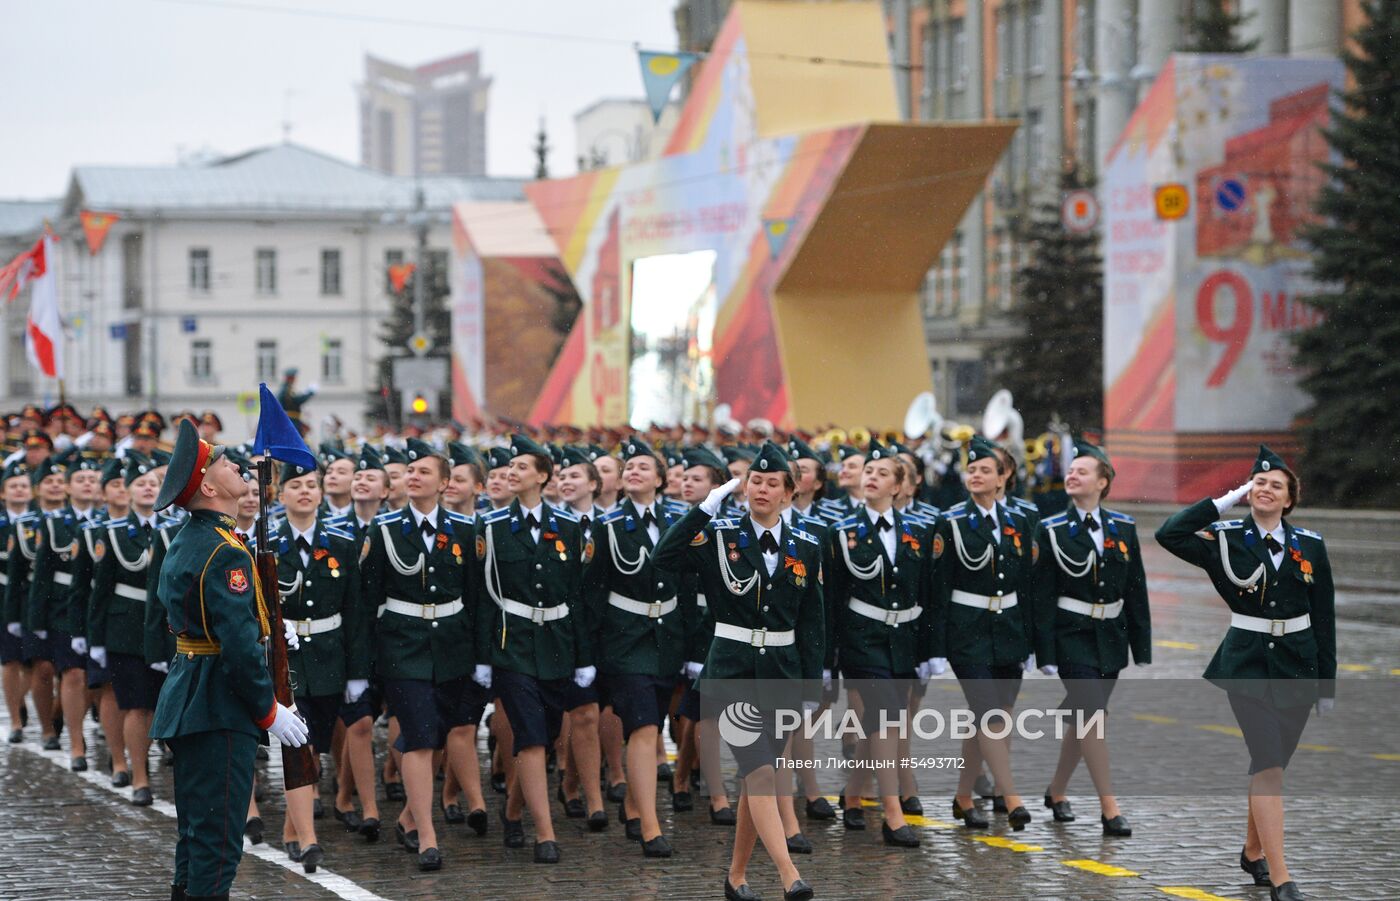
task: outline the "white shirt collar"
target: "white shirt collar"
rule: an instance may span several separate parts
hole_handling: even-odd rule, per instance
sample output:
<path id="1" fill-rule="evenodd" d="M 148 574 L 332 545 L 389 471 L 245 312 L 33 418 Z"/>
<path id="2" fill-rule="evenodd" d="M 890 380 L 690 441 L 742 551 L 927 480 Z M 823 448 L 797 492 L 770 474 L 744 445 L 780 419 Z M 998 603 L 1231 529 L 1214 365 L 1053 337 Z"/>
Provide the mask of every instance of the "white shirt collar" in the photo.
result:
<path id="1" fill-rule="evenodd" d="M 994 502 L 991 508 L 983 508 L 974 501 L 973 504 L 974 508 L 983 515 L 991 517 L 995 520 L 997 507 L 999 506 L 998 502 Z"/>
<path id="2" fill-rule="evenodd" d="M 1078 514 L 1080 522 L 1083 522 L 1087 516 L 1092 515 L 1096 521 L 1102 526 L 1103 522 L 1103 517 L 1101 512 L 1101 508 L 1097 505 L 1090 510 L 1085 510 L 1075 503 L 1075 509 Z"/>
<path id="3" fill-rule="evenodd" d="M 140 525 L 150 526 L 153 530 L 156 526 L 157 520 L 157 516 L 153 513 L 149 518 L 143 517 L 133 511 L 132 515 Z"/>
<path id="4" fill-rule="evenodd" d="M 327 500 L 327 507 L 329 515 L 334 516 L 345 516 L 351 514 L 354 508 L 353 501 L 344 507 L 336 507 Z"/>
<path id="5" fill-rule="evenodd" d="M 313 542 L 315 529 L 315 523 L 314 520 L 310 528 L 305 531 L 300 531 L 288 521 L 288 527 L 292 534 L 294 543 L 298 539 L 304 538 L 309 544 Z"/>
<path id="6" fill-rule="evenodd" d="M 521 508 L 521 518 L 524 519 L 532 515 L 535 517 L 537 523 L 543 523 L 543 517 L 542 513 L 544 505 L 543 501 L 531 508 L 526 508 L 522 503 Z"/>
<path id="7" fill-rule="evenodd" d="M 425 519 L 429 520 L 433 523 L 435 528 L 440 524 L 440 513 L 439 506 L 435 505 L 433 509 L 426 514 L 421 512 L 415 507 L 410 504 L 408 508 L 412 511 L 415 521 L 415 523 L 420 529 Z"/>
<path id="8" fill-rule="evenodd" d="M 883 513 L 878 513 L 872 508 L 867 505 L 866 511 L 872 524 L 877 524 L 880 519 L 884 518 L 893 525 L 894 521 L 894 511 L 892 507 Z"/>
<path id="9" fill-rule="evenodd" d="M 780 517 L 779 522 L 770 528 L 766 528 L 752 519 L 750 520 L 755 533 L 755 537 L 760 539 L 765 532 L 772 534 L 775 541 L 781 543 L 781 527 L 782 523 Z"/>

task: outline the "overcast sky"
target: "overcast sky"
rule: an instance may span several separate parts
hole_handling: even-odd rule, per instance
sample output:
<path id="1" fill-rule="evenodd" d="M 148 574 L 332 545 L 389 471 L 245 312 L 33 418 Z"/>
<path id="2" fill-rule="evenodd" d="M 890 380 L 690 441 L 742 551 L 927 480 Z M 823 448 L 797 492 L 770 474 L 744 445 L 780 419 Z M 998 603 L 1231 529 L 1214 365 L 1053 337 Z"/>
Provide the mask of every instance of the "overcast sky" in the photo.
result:
<path id="1" fill-rule="evenodd" d="M 675 49 L 674 0 L 196 0 L 5 0 L 0 56 L 0 198 L 53 197 L 63 193 L 71 167 L 81 164 L 171 164 L 179 148 L 234 153 L 281 141 L 284 117 L 292 122 L 291 140 L 357 163 L 359 155 L 357 82 L 362 78 L 365 52 L 409 66 L 475 48 L 482 52 L 483 71 L 493 77 L 488 124 L 488 173 L 525 176 L 533 172 L 532 146 L 540 115 L 548 117 L 551 174 L 575 172 L 572 115 L 602 97 L 643 95 L 633 41 L 649 49 Z M 314 16 L 272 10 L 314 11 Z"/>

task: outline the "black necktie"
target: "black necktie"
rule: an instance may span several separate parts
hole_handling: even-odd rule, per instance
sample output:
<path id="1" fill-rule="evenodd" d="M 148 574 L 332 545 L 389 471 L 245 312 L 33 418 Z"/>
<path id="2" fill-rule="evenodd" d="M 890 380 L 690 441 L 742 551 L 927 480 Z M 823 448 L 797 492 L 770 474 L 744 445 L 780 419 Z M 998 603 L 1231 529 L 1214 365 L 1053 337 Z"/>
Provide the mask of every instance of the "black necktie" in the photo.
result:
<path id="1" fill-rule="evenodd" d="M 426 536 L 433 535 L 437 529 L 430 517 L 425 517 L 422 521 L 420 526 L 422 533 Z"/>
<path id="2" fill-rule="evenodd" d="M 656 520 L 652 510 L 647 508 L 640 519 L 644 528 L 655 524 Z"/>
<path id="3" fill-rule="evenodd" d="M 764 531 L 759 541 L 760 549 L 765 553 L 777 554 L 778 550 L 778 544 L 771 532 Z"/>
<path id="4" fill-rule="evenodd" d="M 876 523 L 877 531 L 883 531 L 893 529 L 893 524 L 889 520 L 881 516 Z"/>
<path id="5" fill-rule="evenodd" d="M 1100 528 L 1099 524 L 1091 513 L 1084 516 L 1084 526 L 1091 532 L 1097 532 Z"/>
<path id="6" fill-rule="evenodd" d="M 582 515 L 579 519 L 582 530 L 586 532 L 590 527 L 590 517 L 587 515 Z"/>
<path id="7" fill-rule="evenodd" d="M 528 529 L 533 531 L 535 529 L 539 527 L 538 519 L 532 514 L 528 514 L 525 519 L 525 524 Z"/>
<path id="8" fill-rule="evenodd" d="M 301 553 L 309 555 L 311 552 L 311 546 L 309 541 L 303 536 L 299 536 L 296 540 L 296 544 L 297 548 Z"/>
<path id="9" fill-rule="evenodd" d="M 1265 546 L 1271 555 L 1281 553 L 1283 549 L 1279 542 L 1275 538 L 1272 534 L 1267 534 L 1264 539 Z"/>

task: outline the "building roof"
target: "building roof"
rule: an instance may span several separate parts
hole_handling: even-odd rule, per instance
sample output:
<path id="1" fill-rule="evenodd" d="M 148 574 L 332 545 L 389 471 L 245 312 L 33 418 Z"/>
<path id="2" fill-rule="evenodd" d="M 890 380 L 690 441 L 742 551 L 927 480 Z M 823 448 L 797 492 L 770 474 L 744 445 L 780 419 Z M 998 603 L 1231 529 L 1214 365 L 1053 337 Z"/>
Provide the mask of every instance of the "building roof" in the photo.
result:
<path id="1" fill-rule="evenodd" d="M 80 207 L 129 214 L 140 212 L 187 212 L 287 214 L 405 212 L 414 207 L 416 189 L 423 188 L 428 208 L 443 211 L 463 200 L 521 200 L 526 179 L 436 175 L 419 178 L 389 175 L 294 144 L 280 144 L 197 165 L 144 167 L 124 166 L 75 166 L 63 205 L 63 213 L 74 216 Z"/>
<path id="2" fill-rule="evenodd" d="M 454 215 L 477 254 L 482 257 L 557 257 L 558 250 L 533 205 L 527 202 L 507 202 L 465 202 L 454 205 Z"/>
<path id="3" fill-rule="evenodd" d="M 61 202 L 55 198 L 45 200 L 0 200 L 0 238 L 19 236 L 26 236 L 32 238 L 40 232 L 46 219 L 56 220 L 60 214 Z"/>

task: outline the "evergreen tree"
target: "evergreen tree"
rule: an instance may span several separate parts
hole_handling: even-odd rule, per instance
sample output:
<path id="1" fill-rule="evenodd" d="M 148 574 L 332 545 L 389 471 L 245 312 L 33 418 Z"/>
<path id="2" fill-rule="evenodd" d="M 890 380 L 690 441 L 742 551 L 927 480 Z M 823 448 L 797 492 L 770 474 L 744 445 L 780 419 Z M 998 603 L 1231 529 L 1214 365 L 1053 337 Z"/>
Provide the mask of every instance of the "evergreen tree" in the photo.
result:
<path id="1" fill-rule="evenodd" d="M 389 313 L 380 325 L 379 338 L 386 353 L 375 363 L 377 375 L 376 384 L 367 397 L 367 416 L 370 421 L 397 427 L 404 421 L 400 395 L 392 380 L 392 358 L 411 355 L 408 343 L 413 334 L 414 280 L 424 277 L 424 331 L 432 343 L 432 349 L 426 356 L 430 358 L 450 358 L 451 340 L 451 316 L 447 301 L 449 294 L 448 254 L 444 251 L 430 251 L 425 254 L 424 272 L 417 269 L 398 292 L 389 283 L 390 305 Z M 439 419 L 450 419 L 451 403 L 449 389 L 438 398 Z"/>
<path id="2" fill-rule="evenodd" d="M 1253 14 L 1243 15 L 1235 11 L 1239 6 L 1239 0 L 1196 0 L 1192 14 L 1182 20 L 1183 27 L 1182 42 L 1178 49 L 1185 52 L 1212 53 L 1245 53 L 1253 50 L 1259 43 L 1257 39 L 1245 43 L 1238 39 L 1238 30 Z"/>
<path id="3" fill-rule="evenodd" d="M 1026 424 L 1027 434 L 1036 434 L 1056 416 L 1078 431 L 1100 429 L 1103 419 L 1102 365 L 1103 283 L 1097 233 L 1076 234 L 1062 227 L 1059 200 L 1041 205 L 1030 219 L 1015 225 L 1018 241 L 1027 246 L 1030 259 L 1015 275 L 1015 301 L 1008 317 L 1016 327 L 1016 334 L 993 347 L 990 353 L 998 384 L 1010 390 Z M 1062 192 L 1089 186 L 1076 168 L 1061 175 Z"/>
<path id="4" fill-rule="evenodd" d="M 1343 57 L 1355 86 L 1343 92 L 1325 136 L 1339 159 L 1323 167 L 1331 179 L 1318 196 L 1316 210 L 1323 220 L 1304 233 L 1314 251 L 1312 274 L 1321 289 L 1307 300 L 1324 316 L 1320 324 L 1296 335 L 1297 363 L 1304 373 L 1301 383 L 1313 401 L 1301 420 L 1304 449 L 1302 468 L 1310 501 L 1400 507 L 1400 483 L 1391 475 L 1400 456 L 1400 282 L 1395 269 L 1400 239 L 1400 127 L 1400 4 L 1368 0 L 1362 6 L 1367 23 L 1353 34 L 1359 51 L 1344 50 Z"/>
<path id="5" fill-rule="evenodd" d="M 541 117 L 535 143 L 532 149 L 536 160 L 536 164 L 534 176 L 537 179 L 545 179 L 549 177 L 548 164 L 548 153 L 552 149 L 548 142 L 545 123 L 545 119 Z"/>

